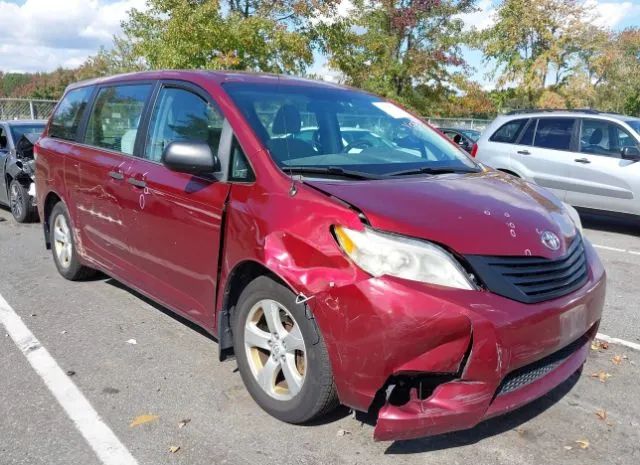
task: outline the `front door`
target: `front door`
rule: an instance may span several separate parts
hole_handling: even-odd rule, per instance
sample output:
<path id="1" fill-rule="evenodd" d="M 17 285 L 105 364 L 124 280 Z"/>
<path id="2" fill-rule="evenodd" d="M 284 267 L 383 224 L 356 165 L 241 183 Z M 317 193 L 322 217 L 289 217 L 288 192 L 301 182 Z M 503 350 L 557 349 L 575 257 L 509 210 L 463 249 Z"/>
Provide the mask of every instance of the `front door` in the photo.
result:
<path id="1" fill-rule="evenodd" d="M 126 211 L 134 207 L 137 198 L 132 196 L 126 180 L 129 176 L 136 145 L 138 126 L 146 104 L 152 90 L 153 84 L 112 85 L 99 89 L 89 117 L 83 145 L 74 147 L 68 152 L 66 162 L 69 193 L 80 230 L 81 243 L 79 247 L 88 251 L 87 255 L 115 274 L 126 278 L 132 275 L 128 240 L 133 228 L 127 221 Z"/>
<path id="2" fill-rule="evenodd" d="M 632 184 L 637 184 L 640 177 L 640 163 L 622 159 L 621 152 L 624 147 L 633 146 L 637 147 L 638 143 L 632 135 L 616 123 L 597 119 L 583 119 L 581 127 L 578 153 L 574 154 L 571 175 L 573 186 L 567 197 L 567 202 L 574 206 L 632 214 L 640 214 L 640 202 Z"/>
<path id="3" fill-rule="evenodd" d="M 215 302 L 223 210 L 230 188 L 229 183 L 217 181 L 214 177 L 205 178 L 171 171 L 162 165 L 161 158 L 164 150 L 171 141 L 182 140 L 206 141 L 214 153 L 218 151 L 224 118 L 216 106 L 207 95 L 194 88 L 165 84 L 159 90 L 151 116 L 143 156 L 134 162 L 126 186 L 138 199 L 136 208 L 131 210 L 127 220 L 135 230 L 128 240 L 139 274 L 137 284 L 140 289 L 191 319 L 207 327 L 211 327 Z"/>
<path id="4" fill-rule="evenodd" d="M 10 139 L 9 141 L 10 134 L 6 127 L 0 124 L 0 203 L 8 204 L 8 187 L 6 184 L 6 167 L 9 151 Z"/>

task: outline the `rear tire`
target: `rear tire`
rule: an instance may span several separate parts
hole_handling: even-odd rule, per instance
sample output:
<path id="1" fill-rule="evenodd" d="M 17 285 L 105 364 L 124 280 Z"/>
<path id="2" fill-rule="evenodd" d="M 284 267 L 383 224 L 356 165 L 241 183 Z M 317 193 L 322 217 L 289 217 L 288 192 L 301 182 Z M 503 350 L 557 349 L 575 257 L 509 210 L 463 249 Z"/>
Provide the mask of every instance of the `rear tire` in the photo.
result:
<path id="1" fill-rule="evenodd" d="M 49 235 L 51 242 L 51 248 L 54 261 L 59 272 L 64 278 L 73 281 L 78 281 L 87 279 L 96 275 L 96 270 L 86 267 L 80 263 L 76 247 L 75 239 L 68 212 L 64 203 L 58 202 L 53 208 L 52 212 L 49 219 Z"/>
<path id="2" fill-rule="evenodd" d="M 269 414 L 285 422 L 297 424 L 325 415 L 339 404 L 327 350 L 322 336 L 305 304 L 297 304 L 295 296 L 289 289 L 264 275 L 250 282 L 241 294 L 233 316 L 233 334 L 234 348 L 239 370 L 247 390 L 259 406 Z"/>
<path id="3" fill-rule="evenodd" d="M 33 222 L 37 217 L 37 213 L 36 209 L 33 205 L 27 188 L 22 185 L 19 180 L 15 179 L 11 181 L 9 188 L 9 203 L 12 215 L 18 223 L 24 223 Z"/>

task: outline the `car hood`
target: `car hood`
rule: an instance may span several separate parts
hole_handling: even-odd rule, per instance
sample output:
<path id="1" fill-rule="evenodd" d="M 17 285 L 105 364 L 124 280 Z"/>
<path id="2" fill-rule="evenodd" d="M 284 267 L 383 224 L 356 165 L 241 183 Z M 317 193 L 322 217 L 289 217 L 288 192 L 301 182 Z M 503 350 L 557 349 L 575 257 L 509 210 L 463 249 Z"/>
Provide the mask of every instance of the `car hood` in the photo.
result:
<path id="1" fill-rule="evenodd" d="M 560 200 L 546 190 L 513 176 L 493 171 L 486 171 L 481 173 L 425 176 L 369 181 L 345 181 L 310 179 L 304 181 L 319 190 L 347 202 L 363 213 L 373 228 L 432 241 L 438 243 L 463 255 L 535 256 L 549 258 L 562 257 L 577 233 L 577 228 Z M 560 248 L 554 251 L 542 243 L 541 236 L 549 230 L 560 238 Z"/>

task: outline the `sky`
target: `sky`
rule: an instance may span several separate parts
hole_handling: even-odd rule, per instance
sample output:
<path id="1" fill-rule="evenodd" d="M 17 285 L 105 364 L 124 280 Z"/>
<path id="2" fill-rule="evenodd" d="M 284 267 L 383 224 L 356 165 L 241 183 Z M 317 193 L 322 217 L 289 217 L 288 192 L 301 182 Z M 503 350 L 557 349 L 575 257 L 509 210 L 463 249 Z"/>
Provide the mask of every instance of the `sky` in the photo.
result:
<path id="1" fill-rule="evenodd" d="M 0 44 L 0 70 L 23 72 L 50 71 L 58 67 L 74 67 L 79 65 L 89 56 L 95 54 L 101 46 L 110 47 L 112 35 L 121 33 L 120 24 L 131 8 L 144 9 L 145 0 L 0 0 L 0 22 L 3 32 Z M 601 25 L 616 30 L 640 24 L 640 0 L 587 0 L 589 8 L 598 17 L 594 21 Z M 478 0 L 479 11 L 461 17 L 469 27 L 485 28 L 491 26 L 497 0 Z M 490 79 L 486 76 L 486 67 L 479 52 L 464 48 L 464 57 L 475 70 L 473 78 L 487 88 L 492 86 Z M 326 59 L 316 53 L 315 62 L 309 71 L 330 78 L 336 75 L 326 68 Z M 345 15 L 348 11 L 349 1 L 345 0 L 340 11 Z"/>

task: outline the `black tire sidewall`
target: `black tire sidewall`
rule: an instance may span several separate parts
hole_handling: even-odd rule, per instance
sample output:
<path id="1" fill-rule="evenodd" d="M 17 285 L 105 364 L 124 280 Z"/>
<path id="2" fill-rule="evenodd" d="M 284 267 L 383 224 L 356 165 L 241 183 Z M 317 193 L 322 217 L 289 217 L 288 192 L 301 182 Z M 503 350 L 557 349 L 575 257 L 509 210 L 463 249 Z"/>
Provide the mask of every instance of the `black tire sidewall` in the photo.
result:
<path id="1" fill-rule="evenodd" d="M 19 180 L 15 179 L 10 182 L 9 188 L 9 202 L 11 207 L 12 202 L 11 195 L 12 189 L 14 184 L 18 186 L 21 191 L 22 207 L 22 214 L 20 217 L 16 217 L 13 213 L 12 208 L 11 211 L 12 215 L 18 223 L 24 223 L 30 221 L 31 213 L 33 209 L 29 202 L 30 198 L 28 192 L 20 182 Z"/>
<path id="2" fill-rule="evenodd" d="M 331 377 L 331 373 L 325 373 L 320 358 L 324 349 L 319 343 L 320 333 L 305 304 L 296 304 L 294 295 L 290 290 L 267 277 L 259 277 L 250 283 L 242 293 L 234 312 L 233 331 L 234 349 L 239 370 L 245 385 L 251 396 L 263 409 L 276 418 L 289 423 L 302 423 L 314 417 L 317 412 L 318 399 L 322 394 L 322 384 L 320 380 L 324 377 Z M 287 308 L 300 328 L 306 345 L 306 357 L 305 378 L 301 391 L 290 400 L 286 401 L 277 400 L 268 395 L 258 384 L 251 371 L 244 346 L 244 330 L 246 319 L 252 307 L 258 302 L 265 299 L 275 300 Z"/>

